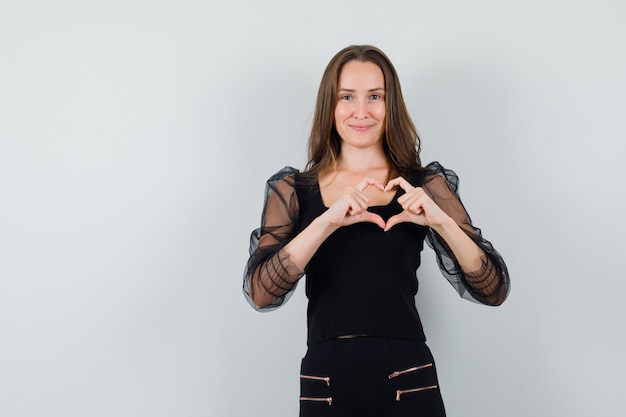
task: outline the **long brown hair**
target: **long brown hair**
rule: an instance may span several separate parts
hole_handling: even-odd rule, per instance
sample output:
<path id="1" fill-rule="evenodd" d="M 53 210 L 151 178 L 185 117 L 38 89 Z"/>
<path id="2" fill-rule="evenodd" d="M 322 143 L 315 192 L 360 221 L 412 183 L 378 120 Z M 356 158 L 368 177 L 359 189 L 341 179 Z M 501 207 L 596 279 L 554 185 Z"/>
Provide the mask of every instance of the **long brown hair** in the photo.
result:
<path id="1" fill-rule="evenodd" d="M 396 71 L 388 57 L 378 48 L 368 45 L 352 45 L 341 50 L 331 59 L 324 72 L 319 88 L 308 147 L 308 161 L 306 171 L 312 179 L 317 179 L 318 175 L 334 169 L 340 152 L 341 140 L 335 125 L 334 111 L 338 100 L 337 91 L 339 76 L 344 65 L 353 60 L 361 62 L 371 62 L 381 68 L 385 81 L 385 101 L 386 111 L 385 128 L 382 139 L 384 152 L 390 164 L 391 173 L 406 176 L 413 170 L 421 168 L 420 153 L 420 138 L 407 110 L 402 94 L 399 80 Z"/>

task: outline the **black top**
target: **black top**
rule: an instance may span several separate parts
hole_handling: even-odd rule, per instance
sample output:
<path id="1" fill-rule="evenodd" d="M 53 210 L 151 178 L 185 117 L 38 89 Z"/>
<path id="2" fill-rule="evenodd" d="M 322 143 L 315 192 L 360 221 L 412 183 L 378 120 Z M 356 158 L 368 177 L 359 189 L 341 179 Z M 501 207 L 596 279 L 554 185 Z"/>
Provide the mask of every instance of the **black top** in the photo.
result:
<path id="1" fill-rule="evenodd" d="M 486 304 L 495 305 L 501 304 L 509 293 L 510 283 L 508 273 L 502 257 L 473 225 L 457 194 L 458 180 L 455 174 L 435 162 L 428 165 L 426 171 L 416 172 L 407 180 L 414 186 L 421 186 L 429 195 L 485 252 L 482 269 L 464 273 L 442 239 L 430 228 L 410 223 L 399 223 L 386 232 L 375 224 L 365 222 L 341 227 L 325 240 L 303 272 L 290 262 L 289 255 L 282 248 L 295 236 L 326 210 L 317 185 L 304 182 L 297 170 L 287 167 L 268 180 L 266 197 L 261 227 L 252 233 L 249 259 L 244 276 L 244 293 L 252 305 L 259 310 L 266 311 L 276 308 L 284 303 L 300 278 L 306 273 L 306 294 L 309 300 L 308 311 L 308 345 L 344 335 L 361 334 L 409 339 L 426 340 L 414 300 L 419 286 L 416 275 L 425 238 L 435 251 L 441 271 L 463 297 Z M 253 286 L 250 280 L 255 280 L 277 299 L 269 307 L 257 308 L 252 301 Z M 368 207 L 370 211 L 378 214 L 385 220 L 403 211 L 396 199 L 404 193 L 400 188 L 389 205 Z"/>

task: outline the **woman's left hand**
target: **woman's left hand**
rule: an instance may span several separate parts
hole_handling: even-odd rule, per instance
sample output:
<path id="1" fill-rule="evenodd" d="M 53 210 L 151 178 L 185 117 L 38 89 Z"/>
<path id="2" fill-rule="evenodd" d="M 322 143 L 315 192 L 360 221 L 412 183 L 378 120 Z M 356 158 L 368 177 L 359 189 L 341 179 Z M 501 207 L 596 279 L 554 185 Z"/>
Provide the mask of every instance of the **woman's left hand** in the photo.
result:
<path id="1" fill-rule="evenodd" d="M 406 193 L 398 198 L 398 203 L 404 208 L 402 212 L 389 218 L 385 225 L 385 231 L 387 231 L 397 224 L 404 222 L 411 222 L 416 224 L 436 228 L 451 219 L 430 197 L 421 187 L 414 187 L 402 177 L 397 177 L 387 183 L 384 190 L 388 191 L 397 186 L 401 187 Z"/>

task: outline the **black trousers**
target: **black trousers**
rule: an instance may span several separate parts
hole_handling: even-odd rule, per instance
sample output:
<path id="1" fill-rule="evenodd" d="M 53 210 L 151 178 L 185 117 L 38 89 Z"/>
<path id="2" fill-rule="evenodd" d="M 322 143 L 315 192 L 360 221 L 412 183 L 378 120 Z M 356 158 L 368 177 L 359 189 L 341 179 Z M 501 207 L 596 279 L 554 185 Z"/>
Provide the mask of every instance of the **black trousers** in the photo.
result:
<path id="1" fill-rule="evenodd" d="M 300 417 L 427 417 L 444 417 L 445 413 L 434 362 L 431 352 L 423 341 L 407 340 L 363 336 L 351 338 L 336 339 L 310 346 L 302 361 L 301 378 Z"/>

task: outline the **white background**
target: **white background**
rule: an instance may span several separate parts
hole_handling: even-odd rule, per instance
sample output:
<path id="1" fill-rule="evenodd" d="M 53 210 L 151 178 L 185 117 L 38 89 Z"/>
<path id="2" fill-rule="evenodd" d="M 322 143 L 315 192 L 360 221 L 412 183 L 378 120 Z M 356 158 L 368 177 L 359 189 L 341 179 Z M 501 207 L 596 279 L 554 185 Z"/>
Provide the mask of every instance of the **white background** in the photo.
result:
<path id="1" fill-rule="evenodd" d="M 625 343 L 623 322 L 625 205 L 626 7 L 623 1 L 346 1 L 100 1 L 0 1 L 0 416 L 297 416 L 299 362 L 305 350 L 306 302 L 301 285 L 290 302 L 278 311 L 263 315 L 252 310 L 241 295 L 241 284 L 250 231 L 259 224 L 265 180 L 285 165 L 303 168 L 315 97 L 324 66 L 337 51 L 351 43 L 371 43 L 385 50 L 398 70 L 409 109 L 423 139 L 423 162 L 438 160 L 461 176 L 461 195 L 475 222 L 506 259 L 514 282 L 510 299 L 500 308 L 490 308 L 462 301 L 435 268 L 432 250 L 426 248 L 417 301 L 437 364 L 449 416 L 624 416 Z"/>

